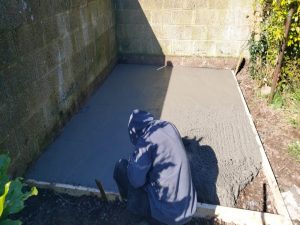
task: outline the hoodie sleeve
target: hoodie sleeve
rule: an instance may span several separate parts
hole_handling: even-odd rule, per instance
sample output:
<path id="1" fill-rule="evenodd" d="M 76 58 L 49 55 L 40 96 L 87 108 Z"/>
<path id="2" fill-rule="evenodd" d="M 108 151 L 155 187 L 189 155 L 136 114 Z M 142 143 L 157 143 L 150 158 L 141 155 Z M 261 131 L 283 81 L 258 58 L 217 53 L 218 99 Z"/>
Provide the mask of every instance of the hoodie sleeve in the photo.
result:
<path id="1" fill-rule="evenodd" d="M 129 160 L 129 162 L 127 170 L 128 174 L 128 178 L 130 182 L 133 187 L 138 188 L 142 186 L 146 183 L 146 180 L 147 174 L 152 165 L 151 154 L 150 149 L 154 146 L 150 145 L 149 145 L 137 148 L 131 156 Z"/>

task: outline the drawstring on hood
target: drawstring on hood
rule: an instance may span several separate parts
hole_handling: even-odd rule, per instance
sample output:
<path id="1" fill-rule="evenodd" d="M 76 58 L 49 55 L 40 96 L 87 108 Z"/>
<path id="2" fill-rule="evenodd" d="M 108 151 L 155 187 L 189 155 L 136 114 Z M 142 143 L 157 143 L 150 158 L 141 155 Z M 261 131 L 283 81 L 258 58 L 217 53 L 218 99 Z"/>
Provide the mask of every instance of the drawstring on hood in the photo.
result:
<path id="1" fill-rule="evenodd" d="M 128 130 L 130 138 L 131 141 L 133 145 L 136 145 L 138 139 L 144 134 L 145 130 L 145 129 L 149 124 L 151 122 L 154 120 L 154 116 L 150 113 L 142 110 L 136 109 L 135 109 L 130 116 L 128 124 Z"/>

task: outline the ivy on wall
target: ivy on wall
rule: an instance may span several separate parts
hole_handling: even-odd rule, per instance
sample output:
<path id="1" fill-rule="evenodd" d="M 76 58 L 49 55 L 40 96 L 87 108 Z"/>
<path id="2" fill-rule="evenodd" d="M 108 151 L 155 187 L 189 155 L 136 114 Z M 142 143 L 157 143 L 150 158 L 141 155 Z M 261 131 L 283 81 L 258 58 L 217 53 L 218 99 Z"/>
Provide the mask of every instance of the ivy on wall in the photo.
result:
<path id="1" fill-rule="evenodd" d="M 300 0 L 257 0 L 257 3 L 261 9 L 261 20 L 259 32 L 253 34 L 249 44 L 250 44 L 249 48 L 251 57 L 250 70 L 252 77 L 258 80 L 262 85 L 264 84 L 271 85 L 273 72 L 275 69 L 281 47 L 284 40 L 285 25 L 290 9 L 294 7 L 294 12 L 291 19 L 291 23 L 288 35 L 286 41 L 286 46 L 282 63 L 280 78 L 277 88 L 277 92 L 281 93 L 286 91 L 293 92 L 297 92 L 300 88 L 300 6 Z"/>

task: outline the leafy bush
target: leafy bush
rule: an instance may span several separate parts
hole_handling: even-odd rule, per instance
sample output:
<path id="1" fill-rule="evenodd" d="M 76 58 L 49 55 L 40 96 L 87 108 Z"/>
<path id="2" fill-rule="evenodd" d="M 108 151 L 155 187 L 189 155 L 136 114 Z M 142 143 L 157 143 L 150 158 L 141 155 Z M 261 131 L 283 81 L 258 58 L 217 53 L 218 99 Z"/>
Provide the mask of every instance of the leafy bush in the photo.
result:
<path id="1" fill-rule="evenodd" d="M 287 46 L 285 50 L 281 73 L 277 91 L 281 93 L 285 91 L 294 92 L 295 90 L 300 88 L 300 6 L 300 0 L 257 0 L 262 9 L 262 21 L 260 25 L 260 33 L 253 33 L 252 37 L 249 41 L 249 48 L 251 57 L 250 72 L 252 77 L 260 81 L 261 84 L 265 83 L 270 85 L 272 80 L 272 75 L 276 65 L 277 59 L 282 43 L 284 35 L 285 23 L 290 8 L 296 8 L 295 12 L 292 17 L 291 27 L 289 33 L 287 41 Z M 254 38 L 258 36 L 260 38 Z"/>
<path id="2" fill-rule="evenodd" d="M 14 180 L 9 180 L 7 173 L 8 168 L 10 163 L 9 157 L 5 155 L 0 155 L 0 225 L 19 225 L 23 223 L 18 220 L 13 220 L 9 218 L 11 214 L 19 213 L 24 207 L 24 201 L 30 197 L 38 194 L 36 187 L 32 187 L 30 191 L 24 191 L 25 184 L 23 184 L 21 178 L 17 178 Z"/>

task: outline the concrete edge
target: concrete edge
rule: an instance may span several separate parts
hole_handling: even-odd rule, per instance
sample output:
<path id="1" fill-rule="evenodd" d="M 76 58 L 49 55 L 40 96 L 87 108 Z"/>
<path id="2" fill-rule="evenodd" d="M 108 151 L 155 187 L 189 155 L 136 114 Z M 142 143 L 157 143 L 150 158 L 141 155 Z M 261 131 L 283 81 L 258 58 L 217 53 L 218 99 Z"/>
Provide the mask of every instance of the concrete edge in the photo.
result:
<path id="1" fill-rule="evenodd" d="M 197 203 L 197 210 L 194 217 L 207 218 L 215 218 L 220 220 L 223 222 L 244 225 L 254 225 L 252 224 L 259 225 L 289 225 L 290 223 L 289 219 L 281 215 L 267 213 L 247 210 L 243 209 L 233 208 L 216 205 Z"/>
<path id="2" fill-rule="evenodd" d="M 278 214 L 283 216 L 289 219 L 289 223 L 286 224 L 292 225 L 293 224 L 287 209 L 280 192 L 276 179 L 269 161 L 266 154 L 261 140 L 252 118 L 251 114 L 241 89 L 239 85 L 234 71 L 232 69 L 231 71 L 233 76 L 239 92 L 242 101 L 244 106 L 245 111 L 249 120 L 251 127 L 256 139 L 262 159 L 262 165 L 264 173 L 265 174 L 272 193 L 276 209 Z"/>
<path id="3" fill-rule="evenodd" d="M 197 210 L 194 216 L 196 218 L 217 219 L 223 222 L 236 224 L 243 225 L 251 225 L 255 224 L 260 225 L 290 225 L 290 220 L 283 216 L 274 214 L 253 211 L 222 206 L 216 205 L 197 203 Z M 40 181 L 30 179 L 25 181 L 28 185 L 32 185 L 36 186 L 40 188 L 49 189 L 56 191 L 60 193 L 65 193 L 73 196 L 92 195 L 101 198 L 101 195 L 99 190 L 95 188 L 90 188 L 82 186 L 77 186 L 65 184 L 57 183 L 52 183 Z M 112 201 L 120 198 L 118 193 L 110 192 L 106 192 L 106 195 L 109 201 Z"/>
<path id="4" fill-rule="evenodd" d="M 99 190 L 95 188 L 86 187 L 82 186 L 78 186 L 66 184 L 58 183 L 53 183 L 41 181 L 38 181 L 33 179 L 29 179 L 24 182 L 30 186 L 36 186 L 39 188 L 48 189 L 56 191 L 56 192 L 68 194 L 72 196 L 92 195 L 96 196 L 100 198 L 101 198 L 101 194 Z M 110 192 L 105 192 L 107 197 L 109 201 L 113 201 L 119 198 L 119 194 L 118 193 Z"/>

